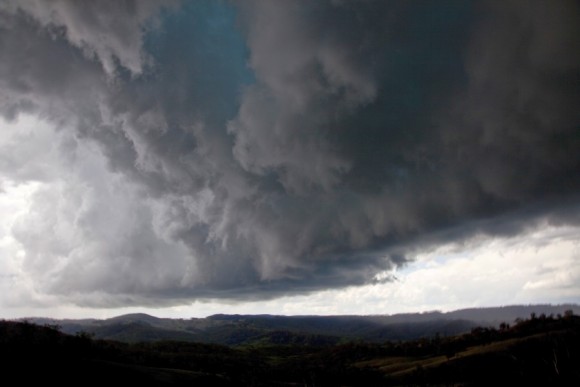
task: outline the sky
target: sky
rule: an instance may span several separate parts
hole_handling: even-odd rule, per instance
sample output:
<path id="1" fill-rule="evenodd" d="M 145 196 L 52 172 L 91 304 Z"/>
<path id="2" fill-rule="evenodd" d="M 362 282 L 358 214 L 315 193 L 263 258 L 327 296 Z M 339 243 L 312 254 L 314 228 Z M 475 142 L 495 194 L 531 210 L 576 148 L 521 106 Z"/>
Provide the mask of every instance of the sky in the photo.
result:
<path id="1" fill-rule="evenodd" d="M 0 3 L 0 317 L 104 318 L 136 311 L 167 317 L 202 317 L 216 313 L 323 314 L 387 314 L 530 303 L 580 303 L 580 4 L 576 1 L 293 1 L 261 0 L 137 1 L 7 0 Z"/>

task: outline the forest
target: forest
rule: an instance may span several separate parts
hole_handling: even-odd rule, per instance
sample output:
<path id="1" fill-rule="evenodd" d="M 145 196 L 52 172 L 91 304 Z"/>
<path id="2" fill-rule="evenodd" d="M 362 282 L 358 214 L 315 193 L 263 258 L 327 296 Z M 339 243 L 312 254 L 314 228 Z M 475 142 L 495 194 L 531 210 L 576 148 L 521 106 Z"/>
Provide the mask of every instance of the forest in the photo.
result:
<path id="1" fill-rule="evenodd" d="M 213 385 L 283 386 L 432 385 L 496 385 L 501 384 L 580 385 L 580 318 L 570 310 L 560 315 L 531 314 L 528 318 L 501 324 L 497 327 L 476 327 L 463 334 L 451 336 L 436 335 L 408 341 L 369 342 L 362 340 L 348 340 L 338 343 L 287 331 L 271 332 L 272 340 L 240 345 L 224 345 L 168 340 L 134 343 L 97 339 L 91 333 L 79 332 L 73 335 L 63 333 L 58 325 L 40 325 L 25 321 L 0 321 L 0 353 L 4 376 L 25 383 L 37 382 L 73 385 L 88 381 L 92 383 L 139 383 L 143 385 Z"/>

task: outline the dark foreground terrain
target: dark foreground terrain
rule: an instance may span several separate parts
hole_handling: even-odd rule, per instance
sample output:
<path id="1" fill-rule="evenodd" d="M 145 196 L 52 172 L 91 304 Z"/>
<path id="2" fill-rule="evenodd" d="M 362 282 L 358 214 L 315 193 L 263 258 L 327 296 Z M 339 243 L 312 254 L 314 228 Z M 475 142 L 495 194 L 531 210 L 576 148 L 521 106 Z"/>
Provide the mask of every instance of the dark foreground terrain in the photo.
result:
<path id="1" fill-rule="evenodd" d="M 295 333 L 278 331 L 268 342 L 234 346 L 173 341 L 130 343 L 96 339 L 89 334 L 67 335 L 54 326 L 42 326 L 26 322 L 0 321 L 0 358 L 4 380 L 16 380 L 18 384 L 37 382 L 44 384 L 79 385 L 87 383 L 126 383 L 146 385 L 199 385 L 312 386 L 339 385 L 343 386 L 376 385 L 580 385 L 580 318 L 569 312 L 561 316 L 533 315 L 527 319 L 495 328 L 473 328 L 470 333 L 446 337 L 438 336 L 403 342 L 388 341 L 380 343 L 354 341 L 338 344 L 321 340 L 290 339 Z M 276 335 L 281 343 L 276 345 Z"/>

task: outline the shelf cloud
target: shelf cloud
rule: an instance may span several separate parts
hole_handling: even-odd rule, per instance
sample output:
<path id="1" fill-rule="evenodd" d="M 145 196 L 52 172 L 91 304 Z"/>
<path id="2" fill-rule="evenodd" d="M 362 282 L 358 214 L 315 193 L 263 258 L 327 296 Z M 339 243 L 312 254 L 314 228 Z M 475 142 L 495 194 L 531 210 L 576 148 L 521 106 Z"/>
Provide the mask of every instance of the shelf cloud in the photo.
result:
<path id="1" fill-rule="evenodd" d="M 17 215 L 7 231 L 22 252 L 10 275 L 11 281 L 28 281 L 36 293 L 90 306 L 167 305 L 202 299 L 256 300 L 371 283 L 384 272 L 409 264 L 419 252 L 479 236 L 514 236 L 544 225 L 577 225 L 580 221 L 580 51 L 578 47 L 580 6 L 574 1 L 433 2 L 411 1 L 295 1 L 197 2 L 103 1 L 91 3 L 64 1 L 7 1 L 0 5 L 0 110 L 5 128 L 0 135 L 0 176 L 6 184 L 38 184 L 27 211 Z"/>

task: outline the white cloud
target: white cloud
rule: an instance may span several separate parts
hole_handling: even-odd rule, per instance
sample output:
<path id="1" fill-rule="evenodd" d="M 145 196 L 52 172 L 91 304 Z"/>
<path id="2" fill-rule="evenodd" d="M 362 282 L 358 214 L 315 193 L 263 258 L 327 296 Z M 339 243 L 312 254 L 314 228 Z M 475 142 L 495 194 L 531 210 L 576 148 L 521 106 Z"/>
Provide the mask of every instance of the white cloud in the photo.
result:
<path id="1" fill-rule="evenodd" d="M 350 290 L 362 299 L 374 299 L 380 302 L 380 313 L 401 312 L 438 309 L 449 310 L 460 308 L 527 303 L 548 302 L 556 303 L 580 300 L 580 276 L 578 228 L 546 228 L 516 237 L 483 241 L 476 245 L 467 244 L 460 248 L 452 245 L 444 246 L 434 251 L 418 256 L 416 261 L 397 274 L 399 281 L 375 286 Z"/>
<path id="2" fill-rule="evenodd" d="M 110 171 L 105 158 L 98 147 L 90 141 L 78 142 L 71 131 L 55 128 L 31 116 L 21 116 L 17 121 L 1 124 L 0 149 L 4 157 L 0 166 L 0 176 L 3 180 L 0 202 L 0 289 L 7 290 L 0 295 L 0 306 L 17 308 L 24 306 L 44 307 L 77 303 L 96 305 L 107 302 L 104 290 L 121 293 L 137 292 L 142 287 L 156 287 L 158 283 L 179 282 L 185 271 L 182 267 L 189 265 L 187 249 L 179 243 L 161 240 L 152 228 L 151 219 L 154 207 L 148 197 L 142 197 L 137 186 L 127 181 L 124 176 Z M 142 265 L 154 267 L 156 270 L 138 270 Z M 132 302 L 120 296 L 124 302 Z"/>

